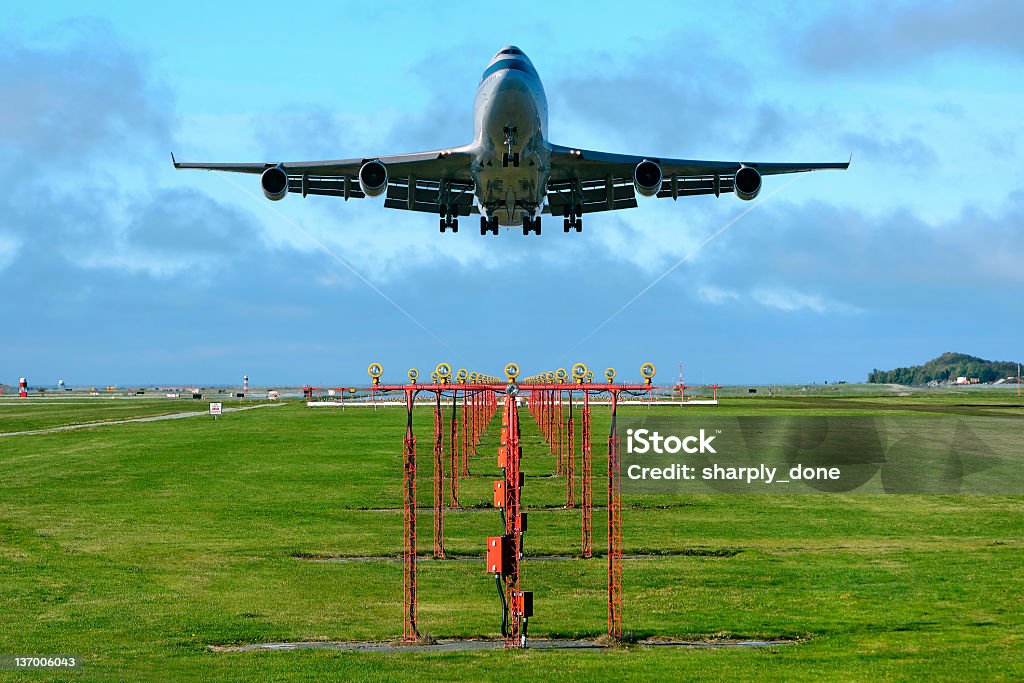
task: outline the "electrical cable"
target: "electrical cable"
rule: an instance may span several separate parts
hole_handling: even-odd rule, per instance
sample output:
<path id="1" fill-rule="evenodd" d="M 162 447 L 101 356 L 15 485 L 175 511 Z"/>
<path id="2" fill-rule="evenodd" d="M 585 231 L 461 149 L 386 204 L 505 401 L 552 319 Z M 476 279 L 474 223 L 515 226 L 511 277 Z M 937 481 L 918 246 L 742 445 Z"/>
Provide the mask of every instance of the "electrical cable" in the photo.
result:
<path id="1" fill-rule="evenodd" d="M 508 613 L 507 604 L 503 586 L 501 580 L 501 576 L 499 573 L 495 573 L 495 579 L 498 592 L 502 607 L 502 621 L 501 632 L 503 637 L 507 637 Z"/>

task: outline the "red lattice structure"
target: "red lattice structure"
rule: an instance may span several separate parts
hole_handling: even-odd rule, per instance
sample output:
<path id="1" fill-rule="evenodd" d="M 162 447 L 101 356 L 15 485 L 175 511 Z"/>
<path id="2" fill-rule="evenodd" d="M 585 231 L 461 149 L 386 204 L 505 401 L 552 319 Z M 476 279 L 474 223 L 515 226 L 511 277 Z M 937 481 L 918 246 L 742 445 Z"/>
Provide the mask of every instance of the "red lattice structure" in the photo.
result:
<path id="1" fill-rule="evenodd" d="M 606 393 L 610 396 L 611 410 L 611 427 L 607 443 L 608 447 L 607 492 L 608 503 L 607 536 L 607 621 L 608 635 L 617 640 L 622 638 L 623 587 L 622 582 L 623 547 L 621 483 L 621 457 L 617 426 L 617 413 L 620 393 L 636 395 L 643 392 L 651 397 L 654 387 L 649 383 L 654 374 L 654 365 L 644 364 L 640 370 L 647 381 L 642 385 L 614 383 L 615 371 L 609 368 L 606 372 L 607 384 L 598 384 L 582 381 L 583 373 L 589 375 L 584 365 L 573 367 L 574 385 L 532 383 L 529 378 L 520 385 L 521 390 L 546 394 L 551 397 L 540 400 L 540 418 L 550 418 L 551 408 L 558 413 L 558 423 L 562 425 L 561 399 L 563 391 L 568 394 L 570 405 L 570 418 L 563 431 L 570 434 L 572 402 L 575 391 L 582 393 L 584 403 L 581 422 L 582 479 L 582 554 L 584 558 L 592 557 L 592 519 L 593 503 L 592 480 L 592 448 L 590 394 Z M 538 377 L 546 380 L 554 373 L 545 373 Z M 568 451 L 572 438 L 562 446 Z M 566 470 L 570 470 L 567 457 Z M 564 377 L 564 369 L 558 372 Z"/>
<path id="2" fill-rule="evenodd" d="M 608 635 L 617 640 L 622 638 L 622 610 L 623 606 L 622 567 L 621 468 L 619 441 L 616 422 L 617 414 L 618 392 L 613 390 L 611 394 L 611 427 L 608 439 L 608 469 L 607 486 L 608 490 L 607 525 L 608 547 L 607 555 L 608 577 Z"/>
<path id="3" fill-rule="evenodd" d="M 460 469 L 461 475 L 465 477 L 469 477 L 469 454 L 471 447 L 471 431 L 470 418 L 471 412 L 468 405 L 469 397 L 466 393 L 463 393 L 462 407 L 460 424 L 462 428 L 462 433 L 460 445 L 460 457 L 461 455 Z"/>
<path id="4" fill-rule="evenodd" d="M 441 405 L 441 395 L 438 391 L 434 412 L 434 437 L 433 454 L 434 458 L 433 497 L 433 530 L 433 555 L 436 560 L 445 558 L 444 547 L 444 481 L 443 444 L 444 434 L 443 413 Z"/>
<path id="5" fill-rule="evenodd" d="M 404 617 L 403 640 L 407 642 L 414 642 L 418 639 L 417 620 L 416 533 L 416 438 L 413 432 L 413 418 L 414 390 L 405 390 L 405 398 L 407 413 L 407 423 L 403 454 L 404 490 L 403 505 L 404 537 L 403 553 L 404 573 Z"/>
<path id="6" fill-rule="evenodd" d="M 583 407 L 581 415 L 581 517 L 582 531 L 581 554 L 584 559 L 592 558 L 592 549 L 593 487 L 592 464 L 591 427 L 591 411 L 589 403 L 589 392 L 583 392 Z"/>
<path id="7" fill-rule="evenodd" d="M 565 467 L 566 473 L 566 501 L 565 508 L 570 509 L 575 507 L 575 442 L 572 393 L 570 392 L 568 416 L 565 429 L 566 449 Z"/>
<path id="8" fill-rule="evenodd" d="M 549 452 L 560 457 L 566 478 L 567 508 L 574 505 L 575 456 L 574 395 L 581 392 L 583 401 L 580 419 L 582 557 L 592 558 L 592 518 L 593 510 L 591 394 L 606 393 L 611 397 L 612 422 L 608 440 L 608 635 L 621 639 L 623 602 L 622 575 L 621 460 L 616 421 L 619 392 L 652 394 L 653 365 L 644 384 L 613 384 L 614 371 L 609 370 L 606 384 L 594 384 L 575 375 L 576 383 L 549 382 L 547 374 L 516 384 L 517 371 L 509 374 L 507 385 L 490 376 L 478 376 L 468 383 L 450 384 L 445 373 L 437 372 L 439 381 L 428 385 L 417 385 L 415 371 L 410 371 L 410 385 L 379 385 L 378 378 L 382 370 L 378 363 L 370 366 L 374 384 L 370 392 L 404 391 L 408 422 L 403 443 L 404 599 L 403 641 L 414 642 L 418 639 L 416 460 L 417 452 L 413 424 L 415 396 L 420 392 L 434 393 L 434 557 L 444 559 L 445 433 L 449 439 L 450 494 L 453 506 L 458 506 L 458 476 L 469 471 L 469 460 L 498 407 L 497 393 L 504 393 L 502 437 L 498 455 L 504 477 L 495 484 L 495 506 L 502 511 L 503 536 L 488 538 L 487 565 L 498 581 L 502 600 L 503 631 L 507 648 L 525 648 L 527 626 L 533 614 L 533 593 L 522 590 L 523 536 L 527 529 L 527 517 L 522 505 L 521 490 L 524 480 L 521 467 L 522 448 L 517 396 L 523 395 L 529 410 L 549 444 Z M 453 398 L 451 420 L 445 425 L 442 396 L 450 394 Z M 461 428 L 458 413 L 458 393 L 463 398 Z M 566 395 L 569 403 L 567 417 L 562 404 Z"/>
<path id="9" fill-rule="evenodd" d="M 475 423 L 471 437 L 478 441 L 496 410 L 493 383 L 485 385 L 481 379 L 469 384 L 455 385 L 440 383 L 421 385 L 415 383 L 418 373 L 410 371 L 410 385 L 380 385 L 379 377 L 383 370 L 379 364 L 371 364 L 370 373 L 374 381 L 370 391 L 372 400 L 377 392 L 403 391 L 407 413 L 406 433 L 403 442 L 403 572 L 404 578 L 403 641 L 410 643 L 418 641 L 417 530 L 417 452 L 413 423 L 415 399 L 419 392 L 435 393 L 434 410 L 434 512 L 434 557 L 443 557 L 444 533 L 443 517 L 444 487 L 444 440 L 445 428 L 441 403 L 442 394 L 451 391 L 454 397 L 461 390 L 465 397 L 471 397 L 471 405 L 475 406 Z M 458 436 L 459 428 L 449 426 L 450 432 Z M 458 452 L 463 452 L 464 444 Z"/>
<path id="10" fill-rule="evenodd" d="M 459 421 L 457 417 L 457 410 L 458 392 L 456 391 L 453 396 L 452 415 L 449 425 L 450 429 L 449 444 L 450 466 L 450 494 L 449 507 L 453 509 L 460 508 L 459 497 L 459 479 L 462 466 L 460 455 Z"/>
<path id="11" fill-rule="evenodd" d="M 520 562 L 522 558 L 522 537 L 525 530 L 524 517 L 521 504 L 521 489 L 523 482 L 520 465 L 522 450 L 520 444 L 520 428 L 516 396 L 505 396 L 503 422 L 507 427 L 507 436 L 505 450 L 504 486 L 505 498 L 504 514 L 505 524 L 505 537 L 509 540 L 508 567 L 504 576 L 507 612 L 506 648 L 525 648 L 526 630 L 529 616 L 526 612 L 524 596 L 520 584 Z"/>

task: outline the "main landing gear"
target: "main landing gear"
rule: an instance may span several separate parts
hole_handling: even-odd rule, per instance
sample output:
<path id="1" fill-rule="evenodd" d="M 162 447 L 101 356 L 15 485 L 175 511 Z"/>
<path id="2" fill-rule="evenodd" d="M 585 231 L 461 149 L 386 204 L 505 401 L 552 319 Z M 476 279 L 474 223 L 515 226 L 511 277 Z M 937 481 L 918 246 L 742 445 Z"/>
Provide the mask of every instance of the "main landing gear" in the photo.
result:
<path id="1" fill-rule="evenodd" d="M 563 224 L 563 231 L 567 233 L 574 229 L 578 233 L 582 231 L 582 205 L 577 205 L 570 208 L 566 207 L 566 217 Z"/>
<path id="2" fill-rule="evenodd" d="M 485 235 L 490 232 L 497 236 L 499 228 L 497 216 L 485 217 L 481 215 L 480 222 L 480 234 Z"/>
<path id="3" fill-rule="evenodd" d="M 458 223 L 457 214 L 452 206 L 448 206 L 442 205 L 440 211 L 440 219 L 439 224 L 441 233 L 444 233 L 447 229 L 451 229 L 454 233 L 458 233 Z"/>
<path id="4" fill-rule="evenodd" d="M 523 235 L 529 235 L 531 231 L 538 236 L 541 234 L 541 217 L 532 218 L 528 216 L 524 216 L 523 221 Z"/>

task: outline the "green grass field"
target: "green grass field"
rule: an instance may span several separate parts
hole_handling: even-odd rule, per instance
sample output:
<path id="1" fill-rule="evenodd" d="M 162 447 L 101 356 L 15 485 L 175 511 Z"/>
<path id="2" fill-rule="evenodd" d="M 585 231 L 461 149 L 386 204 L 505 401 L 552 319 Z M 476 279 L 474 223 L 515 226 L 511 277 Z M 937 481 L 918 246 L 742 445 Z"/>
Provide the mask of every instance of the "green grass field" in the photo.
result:
<path id="1" fill-rule="evenodd" d="M 214 653 L 209 645 L 305 640 L 390 640 L 402 631 L 402 565 L 393 561 L 319 562 L 309 558 L 401 555 L 401 446 L 405 415 L 401 409 L 311 409 L 295 404 L 223 415 L 0 439 L 0 654 L 79 654 L 86 662 L 77 672 L 0 672 L 11 680 L 219 680 L 359 678 L 506 680 L 517 677 L 574 680 L 709 678 L 1021 680 L 1024 671 L 1024 496 L 793 495 L 629 496 L 624 501 L 625 554 L 665 553 L 624 563 L 624 629 L 634 636 L 796 638 L 799 644 L 764 649 L 698 650 L 629 646 L 603 651 L 556 651 L 370 654 L 316 651 Z M 530 636 L 596 637 L 606 630 L 604 558 L 579 559 L 579 511 L 555 509 L 564 501 L 564 479 L 551 477 L 555 464 L 524 408 L 524 506 L 531 511 L 526 553 L 572 555 L 570 561 L 524 561 L 523 586 L 536 594 Z M 419 570 L 420 630 L 436 637 L 496 637 L 500 626 L 494 583 L 478 562 L 424 560 Z M 980 394 L 968 397 L 735 400 L 701 414 L 880 414 L 895 408 L 934 418 L 934 412 L 1021 415 L 1016 397 Z M 497 418 L 460 488 L 464 509 L 445 517 L 449 554 L 482 556 L 485 536 L 501 533 L 500 517 L 489 506 L 496 467 Z M 0 408 L 0 432 L 159 413 L 169 402 L 140 400 L 79 405 L 52 403 Z M 429 555 L 431 544 L 431 413 L 418 408 L 420 552 Z M 609 425 L 607 406 L 594 408 L 595 504 L 603 505 L 605 456 L 600 445 Z M 604 510 L 595 510 L 595 551 L 604 549 Z M 175 413 L 195 406 L 189 402 L 171 402 Z"/>
<path id="2" fill-rule="evenodd" d="M 109 421 L 208 410 L 209 400 L 222 401 L 225 407 L 247 406 L 263 402 L 220 397 L 215 395 L 204 401 L 187 399 L 169 400 L 165 398 L 157 399 L 142 399 L 122 397 L 21 399 L 10 397 L 0 398 L 0 434 L 21 431 L 43 429 L 67 425 Z"/>

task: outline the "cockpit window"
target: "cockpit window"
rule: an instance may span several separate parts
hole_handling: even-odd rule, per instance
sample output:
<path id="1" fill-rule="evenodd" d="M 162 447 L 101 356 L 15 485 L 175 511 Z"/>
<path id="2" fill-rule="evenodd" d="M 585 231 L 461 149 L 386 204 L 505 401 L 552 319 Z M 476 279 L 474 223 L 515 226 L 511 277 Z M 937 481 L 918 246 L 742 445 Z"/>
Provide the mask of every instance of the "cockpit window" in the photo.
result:
<path id="1" fill-rule="evenodd" d="M 514 47 L 510 47 L 502 50 L 498 53 L 501 55 L 521 55 L 524 53 L 519 49 Z"/>

